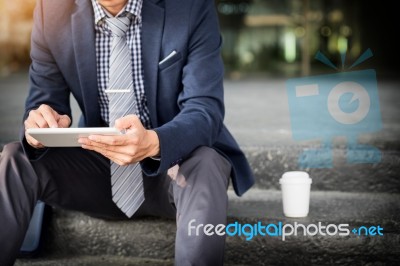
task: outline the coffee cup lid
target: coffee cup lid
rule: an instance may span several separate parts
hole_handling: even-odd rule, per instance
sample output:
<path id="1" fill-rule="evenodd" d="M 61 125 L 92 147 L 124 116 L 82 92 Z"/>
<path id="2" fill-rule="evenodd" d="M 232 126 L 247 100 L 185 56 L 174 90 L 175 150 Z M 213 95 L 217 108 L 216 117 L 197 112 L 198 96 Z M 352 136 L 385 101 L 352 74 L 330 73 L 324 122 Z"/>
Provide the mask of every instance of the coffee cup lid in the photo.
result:
<path id="1" fill-rule="evenodd" d="M 312 183 L 312 179 L 310 178 L 308 173 L 303 171 L 288 171 L 290 172 L 285 172 L 282 176 L 282 177 L 279 181 L 280 184 L 286 183 L 284 184 L 293 183 L 301 183 L 310 184 Z"/>

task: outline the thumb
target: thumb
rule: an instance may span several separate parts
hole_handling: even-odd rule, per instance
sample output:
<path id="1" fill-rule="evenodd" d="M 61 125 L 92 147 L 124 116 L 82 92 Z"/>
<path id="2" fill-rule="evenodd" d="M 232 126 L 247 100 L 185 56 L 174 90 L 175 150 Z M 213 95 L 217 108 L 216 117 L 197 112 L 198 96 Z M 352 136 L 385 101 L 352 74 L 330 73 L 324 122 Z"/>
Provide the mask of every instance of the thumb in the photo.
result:
<path id="1" fill-rule="evenodd" d="M 66 115 L 60 115 L 58 119 L 58 123 L 59 127 L 64 128 L 68 128 L 71 123 L 71 119 Z"/>
<path id="2" fill-rule="evenodd" d="M 135 126 L 135 125 L 139 120 L 139 118 L 135 115 L 130 115 L 123 117 L 116 120 L 115 123 L 115 128 L 116 128 L 121 131 L 122 130 L 129 129 Z"/>

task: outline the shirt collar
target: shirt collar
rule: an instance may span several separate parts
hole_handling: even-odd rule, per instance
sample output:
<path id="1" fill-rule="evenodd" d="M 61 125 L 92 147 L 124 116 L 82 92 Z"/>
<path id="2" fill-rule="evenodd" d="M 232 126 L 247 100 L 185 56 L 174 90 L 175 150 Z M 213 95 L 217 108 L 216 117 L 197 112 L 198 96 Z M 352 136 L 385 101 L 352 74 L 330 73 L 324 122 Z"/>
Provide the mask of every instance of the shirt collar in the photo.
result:
<path id="1" fill-rule="evenodd" d="M 124 13 L 129 13 L 133 15 L 140 21 L 141 19 L 141 13 L 143 0 L 128 0 L 127 5 L 116 15 L 118 16 Z M 97 1 L 98 0 L 91 0 L 94 12 L 94 16 L 95 24 L 97 24 L 105 18 L 108 17 L 112 17 L 112 15 L 104 9 L 102 7 Z"/>

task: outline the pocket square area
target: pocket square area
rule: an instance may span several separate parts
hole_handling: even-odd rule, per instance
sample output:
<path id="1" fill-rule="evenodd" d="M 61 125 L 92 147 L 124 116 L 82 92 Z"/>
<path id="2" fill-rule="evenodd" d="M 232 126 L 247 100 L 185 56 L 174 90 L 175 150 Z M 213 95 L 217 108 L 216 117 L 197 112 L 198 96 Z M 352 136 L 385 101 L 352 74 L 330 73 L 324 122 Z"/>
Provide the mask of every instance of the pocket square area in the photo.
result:
<path id="1" fill-rule="evenodd" d="M 159 62 L 159 66 L 160 65 L 164 63 L 177 54 L 177 51 L 175 50 L 173 51 L 169 54 L 169 55 Z"/>

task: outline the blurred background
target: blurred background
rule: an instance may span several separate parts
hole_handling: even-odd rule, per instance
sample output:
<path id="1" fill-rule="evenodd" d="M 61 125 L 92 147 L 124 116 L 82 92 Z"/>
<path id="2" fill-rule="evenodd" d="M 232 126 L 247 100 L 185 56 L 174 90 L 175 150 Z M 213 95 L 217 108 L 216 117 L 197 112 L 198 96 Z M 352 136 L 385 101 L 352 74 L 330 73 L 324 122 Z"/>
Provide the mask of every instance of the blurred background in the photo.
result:
<path id="1" fill-rule="evenodd" d="M 0 0 L 0 76 L 5 77 L 11 74 L 11 73 L 26 69 L 30 62 L 29 54 L 30 44 L 30 36 L 33 20 L 33 11 L 36 0 L 30 0 L 24 1 L 20 0 L 12 1 Z"/>
<path id="2" fill-rule="evenodd" d="M 219 14 L 224 44 L 222 53 L 226 68 L 227 78 L 237 79 L 258 76 L 264 77 L 308 75 L 315 72 L 324 71 L 324 66 L 312 59 L 319 49 L 335 63 L 339 65 L 340 53 L 347 51 L 347 62 L 353 62 L 366 48 L 371 48 L 375 56 L 374 63 L 368 63 L 381 72 L 392 74 L 399 69 L 397 48 L 397 44 L 393 40 L 393 34 L 399 29 L 396 21 L 397 11 L 389 5 L 384 5 L 377 2 L 370 3 L 360 0 L 216 0 L 216 6 Z M 29 63 L 29 45 L 32 22 L 32 13 L 36 0 L 16 0 L 10 1 L 0 0 L 0 75 L 3 77 L 27 67 Z"/>
<path id="3" fill-rule="evenodd" d="M 321 64 L 312 59 L 319 49 L 339 66 L 340 53 L 347 53 L 347 62 L 353 62 L 366 48 L 371 48 L 377 58 L 373 65 L 392 73 L 392 66 L 398 69 L 398 62 L 394 60 L 396 53 L 396 45 L 390 34 L 397 26 L 393 23 L 398 12 L 386 5 L 382 5 L 377 2 L 369 3 L 359 0 L 218 0 L 217 6 L 220 17 L 223 37 L 225 42 L 223 52 L 227 71 L 233 77 L 238 77 L 255 74 L 264 76 L 269 75 L 291 76 L 304 75 L 319 71 Z M 388 36 L 382 33 L 389 32 Z"/>

